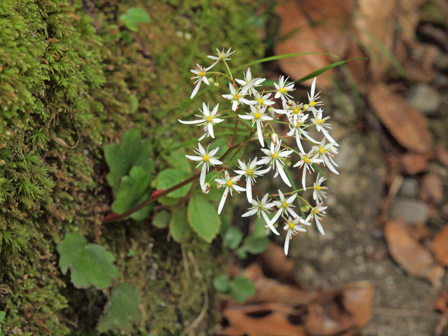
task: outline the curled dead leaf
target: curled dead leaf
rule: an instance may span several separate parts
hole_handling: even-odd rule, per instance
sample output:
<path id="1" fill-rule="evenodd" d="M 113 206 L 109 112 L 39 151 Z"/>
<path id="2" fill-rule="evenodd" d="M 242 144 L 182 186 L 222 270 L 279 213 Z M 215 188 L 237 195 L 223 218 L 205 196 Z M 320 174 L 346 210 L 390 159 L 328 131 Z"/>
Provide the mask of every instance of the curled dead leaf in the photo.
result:
<path id="1" fill-rule="evenodd" d="M 447 224 L 435 235 L 432 248 L 436 259 L 439 263 L 445 266 L 448 266 L 448 224 Z"/>
<path id="2" fill-rule="evenodd" d="M 428 200 L 438 203 L 443 200 L 443 187 L 442 180 L 436 172 L 432 172 L 425 175 L 422 181 L 422 185 L 420 194 L 425 201 Z M 448 240 L 447 243 L 448 245 Z"/>
<path id="3" fill-rule="evenodd" d="M 397 221 L 388 221 L 385 226 L 385 236 L 389 251 L 395 261 L 407 272 L 412 275 L 417 277 L 424 278 L 430 281 L 434 287 L 440 287 L 442 278 L 444 274 L 444 269 L 440 266 L 436 264 L 430 252 L 412 237 L 407 231 L 403 222 L 397 220 Z"/>

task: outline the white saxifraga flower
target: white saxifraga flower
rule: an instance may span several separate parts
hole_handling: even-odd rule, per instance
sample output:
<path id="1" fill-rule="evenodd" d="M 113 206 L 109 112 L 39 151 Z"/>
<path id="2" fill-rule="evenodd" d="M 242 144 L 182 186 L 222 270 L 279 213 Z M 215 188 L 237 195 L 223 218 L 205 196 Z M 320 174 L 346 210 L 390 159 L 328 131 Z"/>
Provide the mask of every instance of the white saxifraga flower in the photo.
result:
<path id="1" fill-rule="evenodd" d="M 337 154 L 338 153 L 336 147 L 335 149 L 336 144 L 332 143 L 326 144 L 325 146 L 325 139 L 323 139 L 321 143 L 316 146 L 312 146 L 312 150 L 315 154 L 316 155 L 314 157 L 322 160 L 325 166 L 326 165 L 334 174 L 339 174 L 334 166 L 338 167 L 338 166 L 334 161 L 332 157 L 334 156 L 333 153 Z"/>
<path id="2" fill-rule="evenodd" d="M 286 239 L 285 237 L 284 251 L 285 255 L 288 255 L 289 246 L 289 242 L 293 235 L 295 235 L 300 232 L 306 232 L 305 228 L 301 225 L 298 223 L 301 223 L 307 225 L 311 225 L 310 223 L 305 221 L 300 217 L 293 219 L 289 218 L 288 217 L 288 221 L 285 223 L 284 230 L 287 230 Z"/>
<path id="3" fill-rule="evenodd" d="M 251 163 L 250 159 L 247 165 L 244 161 L 238 160 L 239 164 L 239 170 L 235 170 L 235 173 L 242 175 L 246 177 L 246 192 L 248 201 L 251 202 L 252 200 L 252 186 L 255 182 L 256 178 L 265 174 L 272 168 L 270 167 L 264 170 L 258 170 L 257 165 L 257 157 Z"/>
<path id="4" fill-rule="evenodd" d="M 254 98 L 257 104 L 261 107 L 268 105 L 272 105 L 276 103 L 268 97 L 272 96 L 271 95 L 271 93 L 270 93 L 263 95 L 263 93 L 259 93 L 258 91 L 254 90 L 255 92 L 254 94 Z"/>
<path id="5" fill-rule="evenodd" d="M 206 151 L 199 142 L 198 144 L 198 148 L 193 151 L 199 156 L 194 156 L 186 155 L 187 158 L 194 161 L 200 161 L 196 168 L 202 164 L 203 166 L 201 171 L 200 180 L 200 186 L 204 188 L 206 175 L 209 169 L 210 165 L 213 166 L 218 165 L 223 163 L 214 157 L 214 156 L 219 149 L 218 147 L 209 152 L 209 146 Z"/>
<path id="6" fill-rule="evenodd" d="M 191 99 L 195 96 L 199 89 L 202 81 L 203 81 L 208 85 L 210 85 L 210 83 L 206 76 L 207 71 L 209 71 L 217 62 L 213 63 L 210 67 L 206 68 L 197 64 L 197 67 L 190 71 L 195 75 L 190 79 L 195 79 L 197 80 L 193 83 L 196 84 L 196 85 L 191 95 Z"/>
<path id="7" fill-rule="evenodd" d="M 224 47 L 222 51 L 220 51 L 217 49 L 216 48 L 217 54 L 217 56 L 208 55 L 207 57 L 213 60 L 220 60 L 227 61 L 231 59 L 226 57 L 228 57 L 234 53 L 236 51 L 232 51 L 231 53 L 231 48 L 228 49 L 226 53 Z"/>
<path id="8" fill-rule="evenodd" d="M 237 91 L 234 86 L 230 83 L 229 82 L 229 87 L 231 94 L 222 95 L 225 99 L 230 99 L 232 103 L 232 111 L 236 111 L 238 105 L 241 104 L 251 105 L 253 103 L 252 102 L 244 98 L 244 94 L 240 91 Z"/>
<path id="9" fill-rule="evenodd" d="M 245 191 L 245 189 L 237 185 L 237 183 L 241 177 L 241 175 L 236 176 L 232 178 L 226 170 L 224 173 L 224 179 L 215 179 L 215 181 L 219 184 L 223 186 L 225 186 L 225 190 L 221 199 L 218 209 L 218 214 L 220 214 L 222 210 L 229 192 L 230 191 L 231 196 L 233 196 L 232 191 L 235 190 L 238 192 Z"/>
<path id="10" fill-rule="evenodd" d="M 299 217 L 292 208 L 295 207 L 293 204 L 298 194 L 294 194 L 287 199 L 286 200 L 283 194 L 279 189 L 279 195 L 280 201 L 275 201 L 273 202 L 278 209 L 278 210 L 272 219 L 271 223 L 274 224 L 282 214 L 286 215 L 287 216 L 292 216 L 293 218 L 297 218 Z"/>
<path id="11" fill-rule="evenodd" d="M 260 214 L 262 215 L 270 229 L 277 235 L 279 235 L 278 231 L 275 229 L 267 215 L 267 214 L 274 205 L 274 203 L 268 203 L 271 199 L 268 200 L 269 194 L 266 194 L 262 199 L 261 201 L 257 199 L 257 200 L 251 200 L 252 206 L 249 211 L 243 214 L 242 217 L 247 217 L 256 214 L 258 215 L 258 218 L 260 218 Z"/>
<path id="12" fill-rule="evenodd" d="M 282 101 L 283 109 L 275 109 L 275 112 L 279 114 L 285 114 L 287 115 L 288 119 L 293 119 L 293 120 L 295 124 L 298 120 L 303 114 L 304 108 L 303 110 L 303 105 L 302 103 L 298 104 L 291 100 L 287 102 L 286 101 Z"/>
<path id="13" fill-rule="evenodd" d="M 299 153 L 299 154 L 301 158 L 293 167 L 298 167 L 303 168 L 302 179 L 303 190 L 306 190 L 306 174 L 308 170 L 311 175 L 311 169 L 314 173 L 315 172 L 314 167 L 311 165 L 314 163 L 320 163 L 324 161 L 320 159 L 316 157 L 315 158 L 313 151 L 309 151 L 311 152 L 307 154 L 303 153 Z"/>
<path id="14" fill-rule="evenodd" d="M 241 91 L 243 94 L 249 90 L 250 94 L 255 94 L 256 90 L 255 91 L 255 87 L 259 87 L 266 79 L 267 78 L 256 78 L 252 79 L 252 75 L 250 69 L 249 67 L 245 75 L 243 72 L 244 79 L 243 80 L 239 79 L 234 80 L 242 86 L 242 90 Z"/>
<path id="15" fill-rule="evenodd" d="M 309 136 L 309 134 L 305 129 L 301 128 L 305 123 L 305 122 L 308 117 L 308 115 L 303 115 L 295 121 L 292 117 L 288 115 L 289 122 L 290 132 L 287 133 L 288 136 L 292 136 L 295 135 L 297 145 L 302 153 L 305 153 L 301 143 L 302 135 L 306 137 L 307 139 L 316 144 L 318 144 L 318 142 L 313 139 Z"/>
<path id="16" fill-rule="evenodd" d="M 313 109 L 314 118 L 310 119 L 316 127 L 316 128 L 318 132 L 322 132 L 327 139 L 331 142 L 337 145 L 336 141 L 332 138 L 327 130 L 328 129 L 332 129 L 331 124 L 324 122 L 330 118 L 330 116 L 323 118 L 322 117 L 323 110 L 321 109 L 317 110 Z"/>
<path id="17" fill-rule="evenodd" d="M 250 105 L 251 113 L 247 115 L 238 115 L 241 119 L 250 120 L 252 121 L 252 127 L 256 122 L 257 128 L 257 132 L 259 141 L 262 147 L 264 147 L 264 142 L 262 128 L 262 122 L 264 121 L 268 121 L 273 120 L 273 118 L 266 115 L 266 106 L 262 108 L 259 108 L 253 105 Z"/>
<path id="18" fill-rule="evenodd" d="M 317 203 L 323 203 L 323 201 L 322 197 L 323 197 L 327 198 L 325 194 L 326 194 L 324 190 L 329 188 L 321 186 L 321 184 L 327 179 L 323 176 L 321 177 L 319 173 L 318 175 L 315 182 L 314 181 L 313 190 L 314 188 L 313 194 L 313 198 L 316 202 Z"/>
<path id="19" fill-rule="evenodd" d="M 311 211 L 311 212 L 307 219 L 312 218 L 316 221 L 316 224 L 321 234 L 324 235 L 325 233 L 322 226 L 320 222 L 325 216 L 327 207 L 322 204 L 321 205 L 317 204 Z"/>
<path id="20" fill-rule="evenodd" d="M 320 99 L 319 94 L 320 96 L 320 92 L 319 91 L 316 95 L 315 93 L 316 81 L 317 77 L 315 77 L 312 84 L 310 94 L 307 93 L 309 102 L 309 107 L 310 105 L 313 109 L 316 106 L 320 106 L 324 104 L 320 101 L 317 100 Z"/>
<path id="21" fill-rule="evenodd" d="M 270 163 L 271 165 L 275 165 L 276 172 L 274 178 L 280 174 L 283 181 L 291 188 L 291 184 L 284 170 L 283 165 L 285 164 L 282 159 L 286 159 L 294 150 L 280 150 L 281 146 L 281 141 L 278 141 L 277 146 L 272 142 L 269 149 L 265 149 L 261 148 L 261 149 L 267 156 L 263 157 L 257 164 L 265 164 Z"/>
<path id="22" fill-rule="evenodd" d="M 195 115 L 200 118 L 202 118 L 201 119 L 193 121 L 183 121 L 179 119 L 177 120 L 180 122 L 184 124 L 193 124 L 204 125 L 204 129 L 206 127 L 209 135 L 214 139 L 213 125 L 217 124 L 225 120 L 223 119 L 219 119 L 217 113 L 219 105 L 218 103 L 210 113 L 210 111 L 208 106 L 204 103 L 203 104 L 203 110 L 198 109 L 202 112 L 203 115 Z"/>
<path id="23" fill-rule="evenodd" d="M 276 90 L 275 98 L 280 98 L 281 96 L 282 100 L 285 100 L 291 99 L 294 97 L 288 93 L 294 90 L 294 83 L 291 83 L 287 84 L 287 78 L 286 81 L 282 75 L 279 79 L 279 84 L 275 83 L 274 83 Z"/>

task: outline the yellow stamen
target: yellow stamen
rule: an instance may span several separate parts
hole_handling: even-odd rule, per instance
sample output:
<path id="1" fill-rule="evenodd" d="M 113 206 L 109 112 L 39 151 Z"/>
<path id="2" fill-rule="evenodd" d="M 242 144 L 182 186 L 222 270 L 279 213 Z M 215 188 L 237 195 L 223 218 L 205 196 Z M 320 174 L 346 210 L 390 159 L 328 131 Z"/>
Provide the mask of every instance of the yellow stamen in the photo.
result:
<path id="1" fill-rule="evenodd" d="M 290 223 L 289 226 L 290 229 L 294 229 L 295 225 L 292 223 Z"/>
<path id="2" fill-rule="evenodd" d="M 318 212 L 317 208 L 313 210 L 314 215 L 315 214 L 318 214 Z"/>
<path id="3" fill-rule="evenodd" d="M 274 159 L 278 158 L 278 153 L 273 153 L 272 156 Z"/>
<path id="4" fill-rule="evenodd" d="M 203 77 L 205 74 L 202 70 L 199 74 L 199 76 Z"/>
<path id="5" fill-rule="evenodd" d="M 256 113 L 255 116 L 256 119 L 260 119 L 261 118 L 261 114 L 260 113 Z"/>
<path id="6" fill-rule="evenodd" d="M 281 88 L 280 91 L 283 95 L 286 91 L 286 89 L 285 88 Z"/>
<path id="7" fill-rule="evenodd" d="M 234 94 L 234 99 L 237 100 L 239 99 L 239 95 L 237 93 L 235 96 Z"/>
<path id="8" fill-rule="evenodd" d="M 203 158 L 203 159 L 205 162 L 209 161 L 209 156 L 207 155 L 206 154 Z"/>
<path id="9" fill-rule="evenodd" d="M 299 114 L 300 110 L 299 108 L 296 108 L 292 111 L 296 114 Z"/>
<path id="10" fill-rule="evenodd" d="M 261 104 L 263 104 L 263 99 L 261 98 L 257 101 Z"/>
<path id="11" fill-rule="evenodd" d="M 325 154 L 325 149 L 324 148 L 320 148 L 319 151 L 319 152 L 323 154 L 324 152 Z"/>
<path id="12" fill-rule="evenodd" d="M 319 185 L 317 185 L 315 188 L 315 190 L 319 191 L 323 188 Z"/>
<path id="13" fill-rule="evenodd" d="M 228 180 L 230 181 L 227 181 L 226 185 L 229 187 L 231 187 L 233 185 L 232 181 Z"/>
<path id="14" fill-rule="evenodd" d="M 310 160 L 307 156 L 304 160 L 305 163 L 309 163 L 310 161 Z"/>
<path id="15" fill-rule="evenodd" d="M 211 122 L 212 120 L 212 116 L 207 116 L 206 119 L 207 122 Z"/>
<path id="16" fill-rule="evenodd" d="M 284 202 L 283 201 L 282 206 L 283 208 L 287 208 L 288 207 L 288 203 Z"/>
<path id="17" fill-rule="evenodd" d="M 318 125 L 319 123 L 319 125 L 323 123 L 323 120 L 322 119 L 317 119 L 316 121 Z"/>
<path id="18" fill-rule="evenodd" d="M 249 175 L 252 175 L 253 174 L 253 170 L 251 169 L 247 169 L 246 173 Z"/>
<path id="19" fill-rule="evenodd" d="M 313 101 L 309 104 L 314 107 L 317 103 Z"/>

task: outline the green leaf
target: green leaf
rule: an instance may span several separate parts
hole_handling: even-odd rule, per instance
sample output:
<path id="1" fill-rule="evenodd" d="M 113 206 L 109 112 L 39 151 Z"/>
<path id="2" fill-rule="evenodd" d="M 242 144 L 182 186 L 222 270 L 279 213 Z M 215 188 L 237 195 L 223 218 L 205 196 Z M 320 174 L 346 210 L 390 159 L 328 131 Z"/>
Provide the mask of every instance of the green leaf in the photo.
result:
<path id="1" fill-rule="evenodd" d="M 133 324 L 138 324 L 141 319 L 141 312 L 139 308 L 142 298 L 137 288 L 132 283 L 121 283 L 114 288 L 110 297 L 104 308 L 104 312 L 99 321 L 97 328 L 100 333 L 102 333 L 110 330 L 127 333 L 131 332 Z"/>
<path id="2" fill-rule="evenodd" d="M 151 178 L 145 171 L 143 167 L 134 166 L 131 170 L 129 176 L 124 176 L 117 194 L 115 202 L 112 205 L 112 210 L 118 214 L 122 214 L 141 203 L 150 198 L 152 191 L 150 187 Z M 146 218 L 149 212 L 153 207 L 153 203 L 132 214 L 130 217 L 137 221 Z"/>
<path id="3" fill-rule="evenodd" d="M 171 168 L 161 171 L 157 177 L 156 183 L 157 189 L 164 189 L 166 190 L 186 180 L 190 177 L 189 173 L 183 170 L 179 169 L 174 169 Z M 171 198 L 179 198 L 185 196 L 188 192 L 188 191 L 191 186 L 191 182 L 185 186 L 166 195 Z"/>
<path id="4" fill-rule="evenodd" d="M 1 323 L 4 319 L 6 315 L 6 312 L 4 311 L 0 311 L 0 321 Z"/>
<path id="5" fill-rule="evenodd" d="M 164 210 L 160 212 L 154 217 L 152 224 L 158 228 L 165 228 L 167 227 L 169 223 L 170 215 L 167 211 Z"/>
<path id="6" fill-rule="evenodd" d="M 124 14 L 122 14 L 119 18 L 120 21 L 123 21 L 123 24 L 130 30 L 136 32 L 138 31 L 137 23 L 149 23 L 151 20 L 149 15 L 144 9 L 133 7 L 132 7 L 128 9 L 128 11 Z"/>
<path id="7" fill-rule="evenodd" d="M 202 197 L 197 195 L 193 195 L 190 199 L 188 206 L 188 220 L 193 230 L 202 238 L 206 241 L 210 243 L 212 241 L 219 231 L 221 223 L 220 218 L 217 213 L 215 208 L 206 200 Z"/>
<path id="8" fill-rule="evenodd" d="M 183 148 L 175 151 L 171 151 L 170 155 L 166 158 L 167 161 L 172 167 L 180 169 L 188 173 L 189 174 L 191 174 L 191 168 L 189 160 L 185 157 L 185 151 Z"/>
<path id="9" fill-rule="evenodd" d="M 138 110 L 139 105 L 139 101 L 136 95 L 130 95 L 127 99 L 128 104 L 131 115 L 132 114 Z"/>
<path id="10" fill-rule="evenodd" d="M 142 167 L 148 176 L 154 169 L 154 162 L 151 157 L 153 148 L 149 140 L 142 141 L 141 136 L 139 131 L 135 129 L 131 129 L 123 134 L 120 145 L 113 143 L 104 146 L 105 158 L 111 172 L 107 176 L 107 180 L 114 190 L 118 189 L 123 176 L 127 176 L 134 166 Z"/>
<path id="11" fill-rule="evenodd" d="M 246 252 L 243 250 L 237 250 L 236 254 L 238 257 L 238 258 L 242 259 L 246 259 L 247 257 L 247 252 Z"/>
<path id="12" fill-rule="evenodd" d="M 236 301 L 241 303 L 245 301 L 247 297 L 251 296 L 255 294 L 255 287 L 252 280 L 249 279 L 244 277 L 236 277 L 234 278 L 233 278 L 230 284 L 230 293 L 233 299 Z"/>
<path id="13" fill-rule="evenodd" d="M 82 236 L 77 233 L 68 233 L 61 243 L 57 245 L 57 251 L 60 253 L 59 266 L 64 275 L 70 267 L 71 273 L 71 280 L 75 287 L 80 288 L 86 288 L 92 285 L 100 289 L 108 288 L 111 284 L 111 280 L 117 276 L 118 272 L 113 263 L 115 259 L 111 253 L 107 252 L 105 248 L 99 245 L 93 244 L 89 244 Z"/>
<path id="14" fill-rule="evenodd" d="M 214 278 L 213 283 L 214 288 L 219 291 L 223 293 L 226 293 L 229 289 L 230 284 L 229 280 L 226 275 L 222 274 Z"/>
<path id="15" fill-rule="evenodd" d="M 226 232 L 223 237 L 223 241 L 225 246 L 229 247 L 231 249 L 236 249 L 239 245 L 242 239 L 243 235 L 239 230 L 233 227 L 230 227 Z"/>
<path id="16" fill-rule="evenodd" d="M 186 207 L 182 207 L 174 210 L 169 224 L 170 228 L 170 233 L 173 238 L 176 242 L 181 243 L 185 242 L 190 236 L 192 232 L 191 228 L 188 223 L 188 220 L 186 214 Z"/>
<path id="17" fill-rule="evenodd" d="M 266 238 L 268 237 L 259 237 L 252 235 L 248 235 L 244 240 L 243 244 L 240 249 L 240 250 L 250 252 L 248 253 L 255 254 L 259 254 L 264 252 L 268 247 L 269 243 L 269 239 Z"/>
<path id="18" fill-rule="evenodd" d="M 157 201 L 163 205 L 167 205 L 172 206 L 177 204 L 181 200 L 178 198 L 173 198 L 166 196 L 159 198 Z"/>

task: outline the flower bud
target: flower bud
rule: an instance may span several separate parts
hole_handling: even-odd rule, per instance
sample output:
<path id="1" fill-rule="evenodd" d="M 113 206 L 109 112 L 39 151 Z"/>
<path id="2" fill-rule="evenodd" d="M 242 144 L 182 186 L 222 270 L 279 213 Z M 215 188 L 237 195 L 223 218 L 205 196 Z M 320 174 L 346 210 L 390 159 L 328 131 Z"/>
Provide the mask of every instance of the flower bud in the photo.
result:
<path id="1" fill-rule="evenodd" d="M 309 105 L 308 104 L 304 104 L 303 106 L 303 110 L 306 111 L 309 109 Z"/>
<path id="2" fill-rule="evenodd" d="M 209 184 L 207 181 L 207 184 L 206 182 L 202 188 L 202 190 L 204 194 L 208 194 L 210 192 L 211 188 L 210 182 Z"/>
<path id="3" fill-rule="evenodd" d="M 274 114 L 274 110 L 275 110 L 271 105 L 268 109 L 268 112 L 272 114 L 273 112 Z"/>
<path id="4" fill-rule="evenodd" d="M 214 78 L 209 78 L 208 80 L 210 84 L 214 84 L 215 82 Z"/>
<path id="5" fill-rule="evenodd" d="M 292 105 L 295 103 L 291 100 L 289 100 L 288 103 L 288 105 Z"/>
<path id="6" fill-rule="evenodd" d="M 291 159 L 288 157 L 285 161 L 285 163 L 286 167 L 290 167 L 291 165 Z"/>
<path id="7" fill-rule="evenodd" d="M 219 190 L 222 188 L 222 184 L 218 183 L 216 183 L 216 187 L 218 191 Z"/>
<path id="8" fill-rule="evenodd" d="M 214 84 L 213 84 L 215 87 L 219 87 L 219 82 L 214 82 Z"/>
<path id="9" fill-rule="evenodd" d="M 275 146 L 276 145 L 277 145 L 279 140 L 278 135 L 277 133 L 272 133 L 271 138 Z"/>

